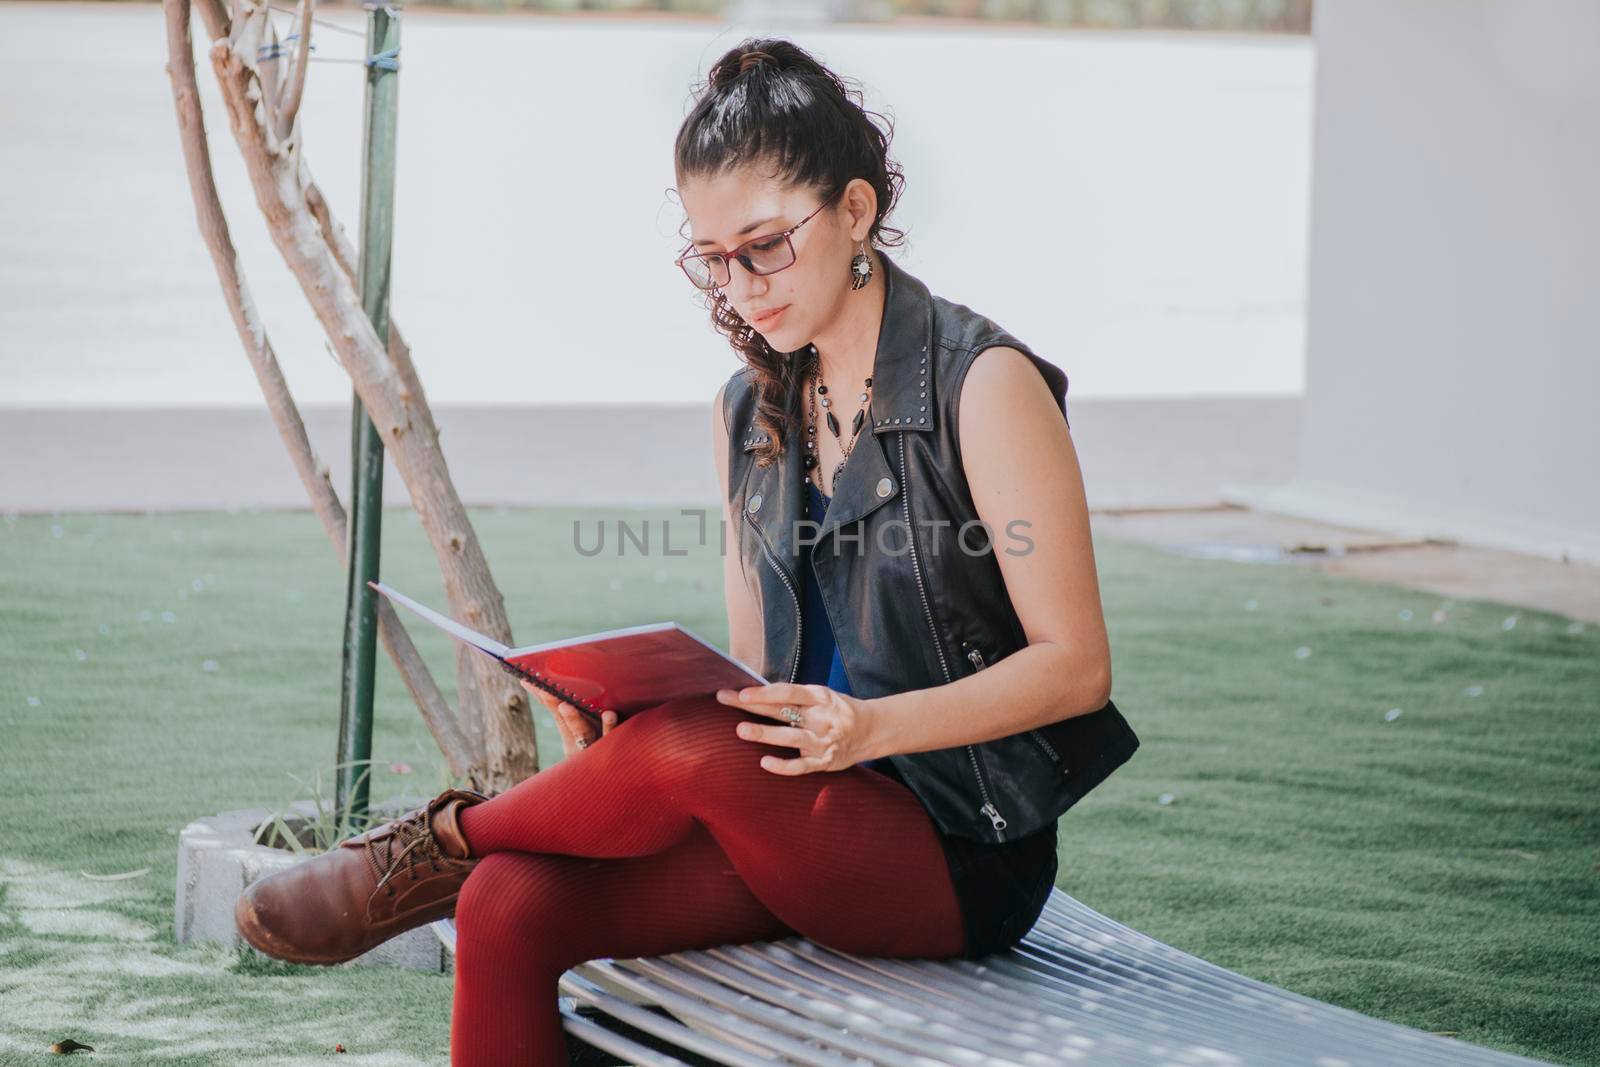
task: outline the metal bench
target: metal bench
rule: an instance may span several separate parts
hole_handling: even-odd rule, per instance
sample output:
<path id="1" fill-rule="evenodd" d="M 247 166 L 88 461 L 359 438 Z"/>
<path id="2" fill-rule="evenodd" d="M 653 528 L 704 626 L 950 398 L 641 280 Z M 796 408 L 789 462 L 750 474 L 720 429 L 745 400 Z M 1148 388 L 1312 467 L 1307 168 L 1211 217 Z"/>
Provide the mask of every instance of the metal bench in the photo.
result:
<path id="1" fill-rule="evenodd" d="M 574 1049 L 573 1063 L 659 1065 L 694 1064 L 761 1065 L 1021 1065 L 1068 1064 L 1209 1065 L 1301 1064 L 1316 1067 L 1406 1064 L 1452 1066 L 1540 1063 L 1376 1019 L 1247 978 L 1155 940 L 1092 910 L 1057 888 L 1032 931 L 1016 948 L 977 960 L 903 960 L 849 955 L 799 937 L 635 959 L 600 959 L 570 969 L 560 981 L 560 1006 Z M 434 928 L 453 955 L 456 934 L 450 919 Z"/>

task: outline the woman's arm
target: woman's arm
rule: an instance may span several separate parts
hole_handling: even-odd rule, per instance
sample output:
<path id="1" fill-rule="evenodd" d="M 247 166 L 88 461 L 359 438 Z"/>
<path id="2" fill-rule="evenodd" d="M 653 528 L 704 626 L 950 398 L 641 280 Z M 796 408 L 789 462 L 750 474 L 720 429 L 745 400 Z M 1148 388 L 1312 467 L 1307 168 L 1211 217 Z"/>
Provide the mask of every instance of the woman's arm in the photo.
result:
<path id="1" fill-rule="evenodd" d="M 721 529 L 727 534 L 718 541 L 723 547 L 723 584 L 729 631 L 729 655 L 759 671 L 763 651 L 764 635 L 759 607 L 744 578 L 741 554 L 739 548 L 741 529 L 731 522 L 728 489 L 728 433 L 723 414 L 724 385 L 717 391 L 711 411 L 714 458 L 721 489 Z"/>
<path id="2" fill-rule="evenodd" d="M 1010 347 L 992 347 L 980 353 L 970 366 L 958 402 L 957 434 L 963 467 L 978 514 L 993 533 L 994 550 L 1010 599 L 1028 638 L 1028 645 L 976 674 L 946 684 L 867 700 L 868 756 L 924 751 L 989 740 L 1099 709 L 1109 700 L 1111 682 L 1110 652 L 1099 593 L 1088 512 L 1079 464 L 1069 430 L 1042 376 L 1024 353 Z"/>

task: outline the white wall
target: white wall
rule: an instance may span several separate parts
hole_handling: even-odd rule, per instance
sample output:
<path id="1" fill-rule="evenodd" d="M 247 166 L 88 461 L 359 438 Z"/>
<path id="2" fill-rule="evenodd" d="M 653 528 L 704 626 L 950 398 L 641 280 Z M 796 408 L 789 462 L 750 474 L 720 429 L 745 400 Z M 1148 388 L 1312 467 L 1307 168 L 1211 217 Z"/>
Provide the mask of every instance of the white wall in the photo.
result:
<path id="1" fill-rule="evenodd" d="M 1600 563 L 1600 109 L 1600 3 L 1580 0 L 1319 0 L 1315 15 L 1316 68 L 1306 380 L 1299 472 L 1294 482 L 1246 501 L 1304 515 Z"/>
<path id="2" fill-rule="evenodd" d="M 826 25 L 783 30 L 863 86 L 868 106 L 892 118 L 907 185 L 893 221 L 910 234 L 899 261 L 940 293 L 984 312 L 1069 371 L 1073 396 L 1296 395 L 1302 387 L 1305 230 L 1310 143 L 1311 43 L 1300 37 Z M 408 9 L 402 36 L 393 306 L 434 404 L 692 403 L 706 405 L 737 362 L 671 260 L 680 248 L 670 149 L 696 80 L 751 28 L 706 21 L 478 13 Z M 176 132 L 159 4 L 0 2 L 0 408 L 261 406 L 260 392 L 236 337 L 194 220 Z M 257 303 L 296 397 L 305 403 L 349 403 L 350 387 L 261 223 L 196 30 L 201 88 L 221 192 Z M 352 228 L 358 208 L 362 93 L 359 65 L 313 63 L 303 113 L 308 161 L 339 216 Z M 317 27 L 318 56 L 349 59 L 363 41 Z M 335 23 L 361 26 L 360 11 L 346 5 L 325 13 Z"/>

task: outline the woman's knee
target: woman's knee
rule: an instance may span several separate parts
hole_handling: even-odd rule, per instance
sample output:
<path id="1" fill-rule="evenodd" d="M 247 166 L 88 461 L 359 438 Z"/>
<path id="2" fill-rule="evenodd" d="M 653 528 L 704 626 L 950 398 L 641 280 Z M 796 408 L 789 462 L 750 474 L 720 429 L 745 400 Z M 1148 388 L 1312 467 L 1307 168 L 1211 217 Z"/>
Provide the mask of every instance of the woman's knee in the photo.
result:
<path id="1" fill-rule="evenodd" d="M 639 748 L 643 768 L 678 779 L 695 779 L 707 766 L 726 767 L 729 756 L 747 752 L 756 760 L 755 745 L 735 734 L 736 725 L 747 717 L 745 712 L 710 698 L 685 698 L 656 705 L 630 716 L 612 736 L 618 739 L 627 734 L 629 744 Z"/>
<path id="2" fill-rule="evenodd" d="M 462 885 L 456 904 L 455 917 L 458 942 L 500 941 L 517 936 L 519 932 L 537 929 L 548 920 L 554 907 L 548 874 L 538 869 L 547 859 L 537 854 L 508 851 L 488 853 L 479 860 Z"/>

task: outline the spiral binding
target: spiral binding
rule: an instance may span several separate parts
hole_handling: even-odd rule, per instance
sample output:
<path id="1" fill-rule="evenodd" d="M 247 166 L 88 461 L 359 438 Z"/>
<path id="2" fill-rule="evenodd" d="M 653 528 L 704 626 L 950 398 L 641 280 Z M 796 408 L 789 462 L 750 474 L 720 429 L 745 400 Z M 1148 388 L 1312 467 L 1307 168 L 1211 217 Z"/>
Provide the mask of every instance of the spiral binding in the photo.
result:
<path id="1" fill-rule="evenodd" d="M 501 660 L 502 665 L 510 672 L 528 679 L 540 688 L 555 695 L 585 712 L 597 723 L 601 721 L 601 711 L 562 686 L 545 678 L 541 672 L 529 670 L 505 660 Z"/>

